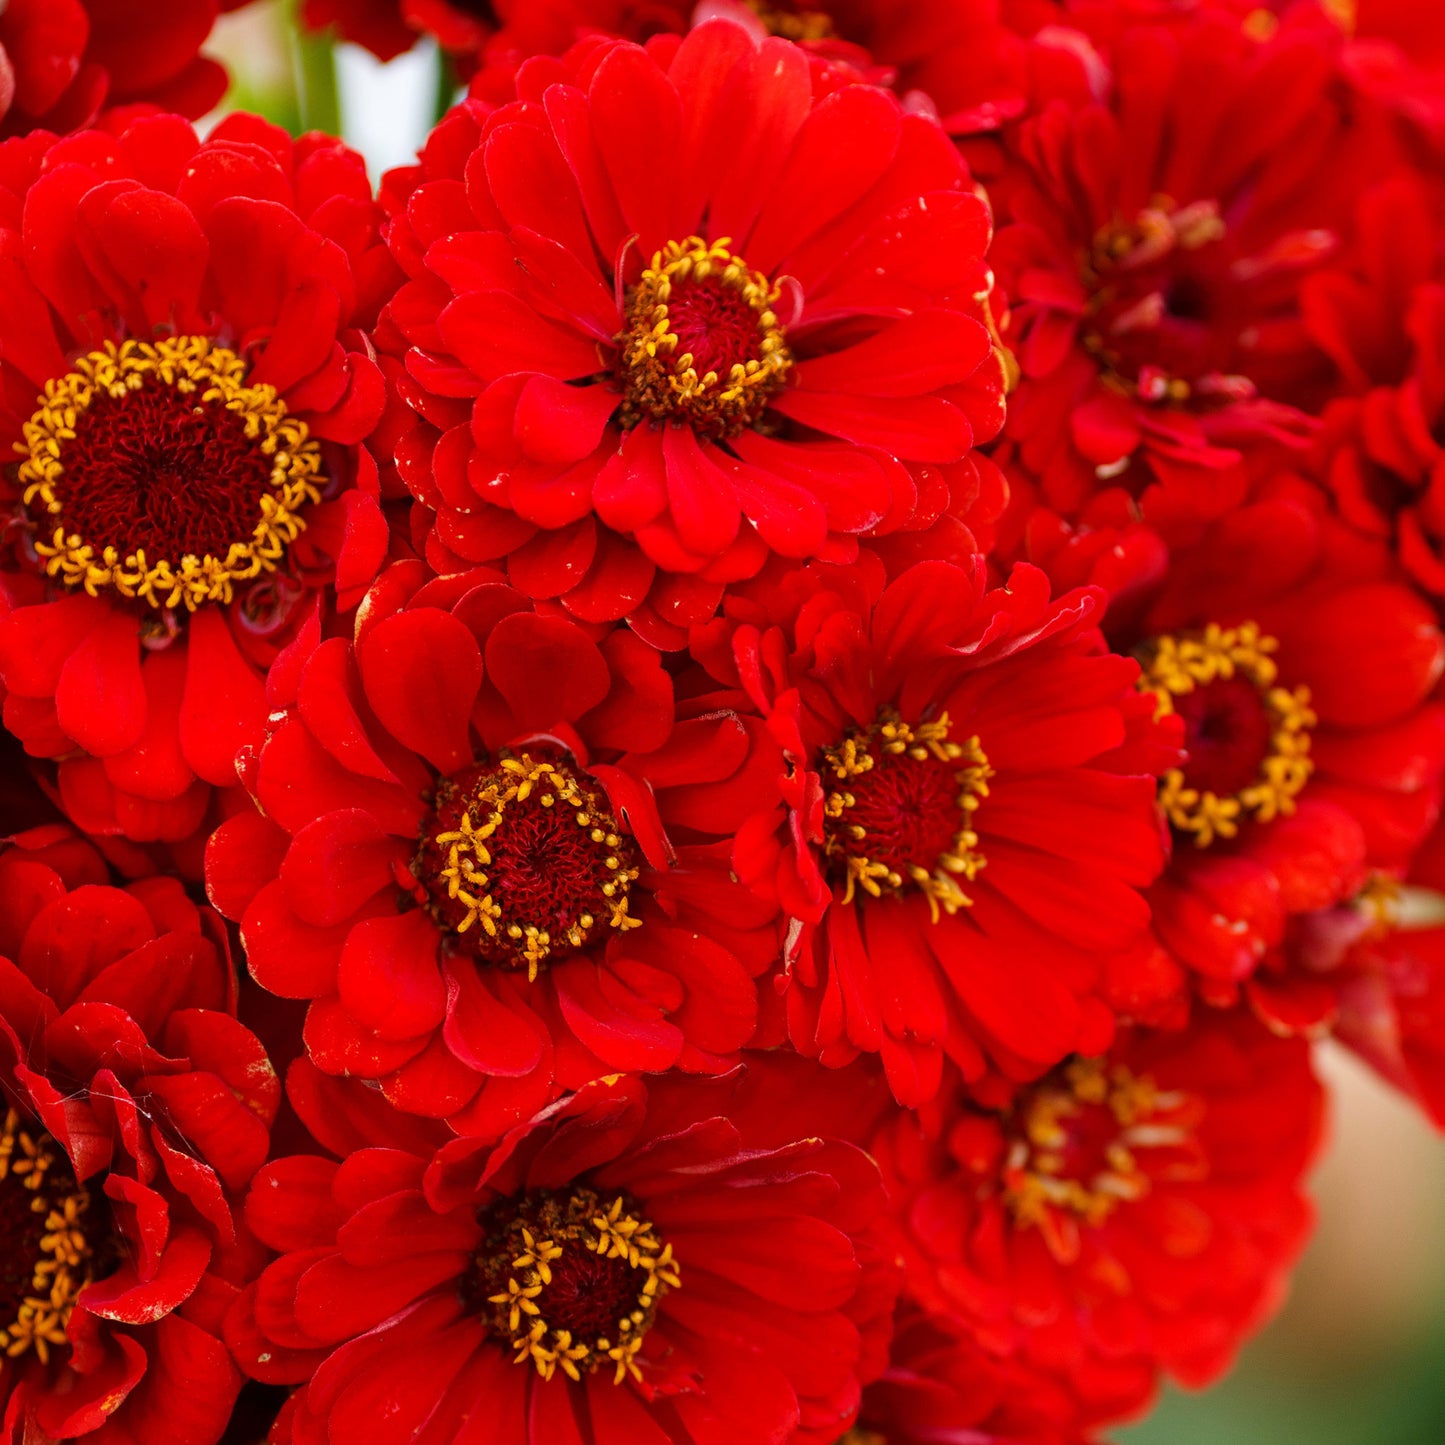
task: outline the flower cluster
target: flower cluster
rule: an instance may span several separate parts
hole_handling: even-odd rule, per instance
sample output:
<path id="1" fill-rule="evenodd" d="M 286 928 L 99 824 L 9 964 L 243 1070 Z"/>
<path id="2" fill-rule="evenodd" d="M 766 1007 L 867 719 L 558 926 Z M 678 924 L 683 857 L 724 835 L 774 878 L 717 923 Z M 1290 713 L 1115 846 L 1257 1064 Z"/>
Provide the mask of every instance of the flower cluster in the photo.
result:
<path id="1" fill-rule="evenodd" d="M 1409 924 L 1445 879 L 1445 249 L 1445 50 L 1438 20 L 1325 0 L 708 0 L 304 0 L 299 18 L 392 57 L 430 33 L 468 87 L 410 164 L 373 182 L 343 142 L 236 113 L 198 135 L 226 80 L 199 50 L 221 5 L 19 0 L 0 7 L 0 1083 L 0 1442 L 438 1445 L 1086 1445 L 1146 1409 L 1164 1380 L 1208 1384 L 1279 1303 L 1313 1218 L 1304 1186 L 1323 1128 L 1314 1041 L 1350 1046 L 1445 1128 L 1445 934 Z"/>

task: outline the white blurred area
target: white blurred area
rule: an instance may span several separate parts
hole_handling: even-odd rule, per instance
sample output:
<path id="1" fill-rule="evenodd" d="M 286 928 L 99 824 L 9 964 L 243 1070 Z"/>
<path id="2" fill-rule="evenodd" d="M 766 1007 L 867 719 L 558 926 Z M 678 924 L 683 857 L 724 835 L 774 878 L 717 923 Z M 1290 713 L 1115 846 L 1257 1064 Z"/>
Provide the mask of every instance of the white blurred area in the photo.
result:
<path id="1" fill-rule="evenodd" d="M 439 59 L 436 44 L 429 39 L 385 65 L 357 45 L 339 44 L 335 51 L 342 133 L 347 142 L 363 155 L 374 183 L 386 170 L 411 163 L 435 120 L 437 100 Z M 212 126 L 231 110 L 244 107 L 275 115 L 281 108 L 267 102 L 277 97 L 299 105 L 303 125 L 310 111 L 303 78 L 298 78 L 294 33 L 287 22 L 291 5 L 282 0 L 266 0 L 221 17 L 206 50 L 225 63 L 238 82 L 222 107 L 202 122 L 203 130 Z"/>

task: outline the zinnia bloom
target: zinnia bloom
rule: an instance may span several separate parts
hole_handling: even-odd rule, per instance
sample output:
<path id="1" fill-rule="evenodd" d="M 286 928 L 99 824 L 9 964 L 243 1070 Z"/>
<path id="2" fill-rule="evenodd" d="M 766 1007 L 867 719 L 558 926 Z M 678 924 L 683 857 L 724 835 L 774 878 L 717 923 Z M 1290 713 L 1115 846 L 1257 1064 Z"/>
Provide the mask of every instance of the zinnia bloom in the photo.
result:
<path id="1" fill-rule="evenodd" d="M 219 103 L 229 81 L 222 66 L 197 52 L 212 30 L 218 11 L 235 9 L 247 0 L 153 0 L 139 6 L 130 0 L 10 0 L 0 11 L 0 137 L 39 128 L 62 132 L 90 124 L 102 108 L 143 102 L 195 118 Z"/>
<path id="2" fill-rule="evenodd" d="M 1071 518 L 1092 493 L 1107 485 L 1124 485 L 1137 497 L 1161 488 L 1174 505 L 1216 516 L 1242 499 L 1241 451 L 1279 441 L 1298 446 L 1310 436 L 1310 420 L 1287 403 L 1309 395 L 1312 356 L 1299 312 L 1299 282 L 1328 254 L 1347 215 L 1358 146 L 1347 147 L 1344 115 L 1330 89 L 1335 41 L 1310 29 L 1255 27 L 1203 5 L 1152 25 L 1114 7 L 1097 7 L 1100 27 L 1111 32 L 1101 56 L 1081 33 L 1072 52 L 1051 32 L 1050 53 L 1060 68 L 1073 55 L 1075 82 L 1039 96 L 1037 113 L 1005 130 L 1002 172 L 989 186 L 1002 223 L 992 255 L 1012 309 L 1006 333 L 1025 378 L 1009 413 L 1008 430 L 1049 504 Z"/>
<path id="3" fill-rule="evenodd" d="M 1012 1361 L 1000 1360 L 985 1351 L 970 1331 L 907 1300 L 899 1305 L 887 1372 L 866 1389 L 858 1424 L 839 1445 L 1061 1445 L 1087 1445 L 1073 1424 L 1078 1409 L 1067 1389 Z"/>
<path id="4" fill-rule="evenodd" d="M 1359 203 L 1359 245 L 1347 263 L 1311 277 L 1303 292 L 1303 311 L 1313 339 L 1334 362 L 1342 395 L 1326 408 L 1316 458 L 1318 474 L 1334 498 L 1341 516 L 1363 535 L 1387 541 L 1414 582 L 1438 600 L 1445 599 L 1445 433 L 1445 267 L 1436 256 L 1439 214 L 1421 178 L 1401 174 L 1367 193 Z"/>
<path id="5" fill-rule="evenodd" d="M 1079 1427 L 1123 1419 L 1144 1409 L 1163 1375 L 1200 1387 L 1224 1372 L 1242 1340 L 1274 1312 L 1313 1218 L 1300 1184 L 1320 1140 L 1322 1097 L 1304 1041 L 1276 1039 L 1248 1014 L 1200 1014 L 1187 1032 L 1126 1032 L 1107 1056 L 1069 1061 L 994 1112 L 946 1095 L 916 1119 L 905 1115 L 887 1125 L 875 1143 L 908 1264 L 906 1291 L 965 1329 L 988 1354 L 1040 1378 L 1039 1400 L 1062 1388 L 1074 1397 Z"/>
<path id="6" fill-rule="evenodd" d="M 221 1338 L 221 1319 L 254 1270 L 227 1197 L 244 1189 L 266 1156 L 280 1089 L 262 1046 L 234 1017 L 234 981 L 223 924 L 188 901 L 178 881 L 159 878 L 114 889 L 97 854 L 65 828 L 21 834 L 0 856 L 0 1060 L 5 1086 L 0 1128 L 0 1211 L 7 1260 L 0 1282 L 0 1402 L 6 1440 L 84 1437 L 104 1445 L 163 1439 L 182 1445 L 216 1445 L 242 1380 Z"/>
<path id="7" fill-rule="evenodd" d="M 716 710 L 680 711 L 658 654 L 624 629 L 594 637 L 567 618 L 542 614 L 495 573 L 480 571 L 427 582 L 420 562 L 391 568 L 359 609 L 356 640 L 305 641 L 271 670 L 272 728 L 247 777 L 263 812 L 232 817 L 211 840 L 205 873 L 213 902 L 241 924 L 251 975 L 274 994 L 313 1000 L 305 1033 L 309 1054 L 322 1069 L 380 1080 L 393 1103 L 493 1137 L 566 1089 L 619 1070 L 727 1069 L 757 1025 L 756 984 L 778 954 L 773 909 L 729 877 L 729 840 L 770 775 L 761 724 Z"/>
<path id="8" fill-rule="evenodd" d="M 930 525 L 950 504 L 956 466 L 1001 424 L 1003 368 L 985 325 L 987 213 L 943 130 L 883 90 L 813 66 L 799 48 L 720 19 L 643 47 L 598 39 L 517 72 L 517 101 L 496 107 L 469 100 L 435 131 L 417 168 L 392 174 L 384 190 L 393 251 L 410 278 L 387 310 L 407 365 L 396 385 L 419 419 L 397 450 L 402 476 L 422 504 L 427 556 L 439 572 L 506 557 L 512 583 L 589 621 L 629 616 L 662 646 L 682 646 L 685 626 L 711 616 L 725 582 L 756 573 L 770 550 L 792 558 L 850 555 L 858 535 Z"/>
<path id="9" fill-rule="evenodd" d="M 143 118 L 117 138 L 92 131 L 59 140 L 39 133 L 0 145 L 0 443 L 20 461 L 0 473 L 13 518 L 0 559 L 0 661 L 5 724 L 36 758 L 57 758 L 64 806 L 88 831 L 144 840 L 184 838 L 200 825 L 215 788 L 236 784 L 235 752 L 258 734 L 264 714 L 263 671 L 329 584 L 349 607 L 374 577 L 387 545 L 373 462 L 358 446 L 382 410 L 384 385 L 362 332 L 390 275 L 361 158 L 323 136 L 294 142 L 264 121 L 232 116 L 203 143 L 178 117 Z"/>
<path id="10" fill-rule="evenodd" d="M 992 126 L 1022 109 L 1027 54 L 1021 40 L 1000 22 L 996 0 L 712 0 L 700 5 L 694 0 L 493 0 L 499 30 L 487 53 L 497 65 L 539 53 L 560 54 L 583 35 L 598 31 L 642 43 L 658 33 L 685 31 L 693 21 L 723 16 L 743 24 L 761 36 L 770 34 L 802 45 L 812 54 L 842 60 L 907 96 L 924 97 L 950 131 L 965 132 Z"/>
<path id="11" fill-rule="evenodd" d="M 1335 1008 L 1331 988 L 1285 977 L 1284 945 L 1290 918 L 1343 904 L 1360 890 L 1372 870 L 1400 878 L 1438 816 L 1445 754 L 1445 710 L 1429 699 L 1445 665 L 1445 644 L 1430 606 L 1398 578 L 1381 549 L 1359 549 L 1303 483 L 1280 477 L 1271 491 L 1172 554 L 1168 582 L 1142 614 L 1110 625 L 1116 644 L 1141 658 L 1144 686 L 1162 711 L 1182 718 L 1186 760 L 1164 777 L 1159 797 L 1175 837 L 1171 865 L 1150 893 L 1155 934 L 1178 973 L 1150 974 L 1157 958 L 1135 979 L 1120 973 L 1120 1009 L 1148 1014 L 1147 995 L 1157 985 L 1168 995 L 1188 980 L 1215 1003 L 1232 1003 L 1241 990 L 1276 1028 L 1319 1028 Z"/>
<path id="12" fill-rule="evenodd" d="M 693 640 L 697 656 L 759 709 L 782 750 L 773 808 L 763 796 L 736 841 L 736 871 L 778 902 L 793 921 L 782 978 L 790 1037 L 798 1049 L 831 1065 L 877 1051 L 900 1103 L 917 1103 L 935 1092 L 946 1054 L 975 1082 L 991 1067 L 1014 1080 L 1034 1078 L 1072 1051 L 1099 1052 L 1111 1038 L 1112 1016 L 1096 994 L 1107 960 L 1142 937 L 1149 921 L 1142 892 L 1163 865 L 1163 839 L 1154 802 L 1157 774 L 1176 760 L 1170 725 L 1155 726 L 1153 704 L 1136 690 L 1137 663 L 1107 653 L 1094 627 L 1103 594 L 1083 590 L 1050 602 L 1046 578 L 1034 568 L 1016 568 L 1006 589 L 988 591 L 982 560 L 970 571 L 942 562 L 920 562 L 884 588 L 875 603 L 821 587 L 800 602 L 791 626 L 766 628 L 720 620 Z"/>
<path id="13" fill-rule="evenodd" d="M 491 1445 L 628 1445 L 638 1442 L 793 1441 L 832 1445 L 853 1419 L 870 1358 L 880 1370 L 893 1293 L 893 1270 L 873 1244 L 883 1200 L 875 1166 L 855 1145 L 819 1137 L 774 1142 L 771 1105 L 798 1106 L 796 1070 L 775 1077 L 761 1056 L 746 1079 L 612 1078 L 594 1083 L 514 1129 L 498 1146 L 460 1139 L 426 1152 L 401 1144 L 393 1126 L 352 1113 L 361 1146 L 338 1160 L 315 1155 L 277 1159 L 259 1175 L 248 1204 L 248 1224 L 282 1256 L 239 1301 L 229 1327 L 242 1362 L 265 1378 L 304 1381 L 273 1437 L 287 1445 L 393 1445 L 425 1435 L 442 1445 L 474 1439 L 479 1423 Z"/>

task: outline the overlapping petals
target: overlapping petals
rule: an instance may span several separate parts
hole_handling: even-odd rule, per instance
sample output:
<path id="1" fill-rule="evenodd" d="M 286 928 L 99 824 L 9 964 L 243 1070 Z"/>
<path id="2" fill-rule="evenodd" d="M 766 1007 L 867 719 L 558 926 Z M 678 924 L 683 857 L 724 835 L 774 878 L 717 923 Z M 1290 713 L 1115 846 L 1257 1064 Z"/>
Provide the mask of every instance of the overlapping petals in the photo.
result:
<path id="1" fill-rule="evenodd" d="M 1162 490 L 1171 506 L 1215 516 L 1243 498 L 1242 455 L 1267 444 L 1301 448 L 1313 431 L 1312 419 L 1296 407 L 1323 378 L 1311 355 L 1299 307 L 1300 282 L 1329 255 L 1347 218 L 1366 119 L 1345 114 L 1331 79 L 1341 36 L 1334 27 L 1256 26 L 1206 4 L 1168 18 L 1155 7 L 1099 7 L 1098 17 L 1060 16 L 1082 27 L 1069 45 L 1056 29 L 1046 36 L 1052 69 L 1030 116 L 1005 132 L 1001 172 L 991 192 L 1003 223 L 993 255 L 1012 309 L 1007 335 L 1026 379 L 1011 408 L 1008 431 L 1048 504 L 1072 517 L 1103 486 L 1123 486 L 1147 501 Z M 1217 95 L 1219 105 L 1199 108 L 1195 96 Z"/>
<path id="2" fill-rule="evenodd" d="M 388 179 L 392 249 L 409 276 L 387 312 L 406 353 L 396 388 L 419 418 L 397 446 L 400 473 L 420 502 L 427 559 L 440 570 L 504 559 L 512 583 L 589 621 L 627 617 L 653 642 L 676 648 L 686 626 L 712 615 L 725 582 L 757 572 L 770 550 L 792 558 L 848 554 L 859 534 L 925 527 L 952 504 L 958 464 L 1001 424 L 1002 367 L 985 322 L 987 214 L 942 130 L 872 85 L 812 80 L 808 59 L 796 47 L 720 20 L 647 48 L 598 41 L 519 71 L 516 102 L 494 107 L 473 100 L 451 114 L 428 143 L 418 167 Z"/>
<path id="3" fill-rule="evenodd" d="M 200 504 L 180 492 L 146 503 L 145 486 L 165 487 L 166 470 L 119 475 L 116 457 L 163 457 L 176 432 L 116 406 L 94 420 L 86 461 L 65 466 L 82 442 L 59 439 L 60 489 L 70 489 L 60 556 L 42 496 L 7 471 L 6 497 L 25 508 L 9 535 L 0 582 L 0 668 L 7 726 L 36 758 L 60 758 L 59 785 L 67 810 L 86 830 L 144 841 L 184 839 L 202 825 L 215 789 L 236 785 L 235 751 L 258 731 L 264 711 L 264 670 L 326 585 L 349 607 L 372 580 L 388 547 L 375 466 L 361 444 L 380 415 L 384 386 L 360 327 L 372 318 L 391 274 L 361 158 L 319 136 L 295 142 L 260 120 L 238 115 L 202 142 L 175 116 L 139 120 L 117 138 L 91 131 L 65 140 L 37 134 L 0 147 L 0 446 L 28 445 L 51 389 L 124 349 L 133 364 L 148 365 L 140 348 L 157 342 L 239 358 L 246 391 L 238 405 L 268 406 L 310 450 L 314 482 L 298 483 L 299 521 L 272 524 L 265 545 L 268 565 L 254 564 L 198 605 L 162 587 L 148 607 L 129 582 L 106 581 L 97 561 L 135 517 L 182 549 L 224 502 L 225 464 L 250 465 L 246 433 L 194 434 L 188 444 L 228 459 L 213 478 L 189 472 L 186 486 L 213 485 Z M 237 528 L 221 542 L 245 545 L 267 515 L 236 504 Z M 158 407 L 170 382 L 141 388 Z M 98 531 L 70 519 L 82 509 Z M 113 490 L 100 496 L 97 467 Z"/>
<path id="4" fill-rule="evenodd" d="M 260 1043 L 234 1018 L 235 984 L 225 933 L 214 913 L 196 908 L 173 879 L 156 878 L 121 889 L 109 886 L 100 856 L 68 830 L 56 827 L 21 834 L 0 855 L 0 1053 L 4 1066 L 6 1173 L 0 1180 L 6 1223 L 6 1365 L 0 1385 L 6 1440 L 78 1437 L 117 1445 L 160 1436 L 190 1445 L 216 1445 L 242 1380 L 221 1338 L 221 1318 L 262 1262 L 230 1207 L 265 1158 L 281 1089 Z M 45 1228 L 63 1235 L 29 1233 L 23 1204 L 32 1196 L 46 1202 Z M 49 1289 L 32 1289 L 33 1253 L 48 1272 Z"/>
<path id="5" fill-rule="evenodd" d="M 733 1437 L 831 1443 L 852 1421 L 871 1357 L 882 1367 L 876 1336 L 892 1309 L 893 1269 L 875 1249 L 882 1198 L 876 1168 L 855 1145 L 814 1137 L 777 1143 L 769 1126 L 754 1134 L 749 1121 L 801 1102 L 762 1058 L 744 1079 L 613 1079 L 593 1084 L 518 1127 L 494 1148 L 460 1139 L 431 1152 L 407 1144 L 374 1113 L 352 1115 L 361 1136 L 341 1161 L 317 1155 L 278 1159 L 259 1177 L 248 1206 L 249 1225 L 282 1256 L 238 1304 L 229 1327 L 243 1361 L 263 1379 L 303 1382 L 274 1437 L 293 1445 L 337 1445 L 362 1433 L 379 1445 L 410 1438 L 421 1419 L 438 1441 L 465 1441 L 480 1420 L 496 1445 L 617 1444 L 648 1438 L 700 1444 Z M 671 1254 L 676 1279 L 649 1318 L 631 1371 L 544 1372 L 502 1338 L 472 1280 L 490 1267 L 491 1229 L 544 1197 L 561 1202 L 581 1196 L 621 1202 Z M 550 1282 L 571 1268 L 565 1244 L 552 1259 Z M 540 1309 L 563 1307 L 543 1287 L 534 1296 Z"/>
<path id="6" fill-rule="evenodd" d="M 139 8 L 125 0 L 13 0 L 0 15 L 0 137 L 38 129 L 62 132 L 90 124 L 104 108 L 144 104 L 195 118 L 215 107 L 229 83 L 224 67 L 199 52 L 220 11 L 235 9 L 246 0 L 159 0 Z"/>
<path id="7" fill-rule="evenodd" d="M 252 976 L 276 994 L 312 1000 L 306 1046 L 322 1069 L 377 1079 L 396 1104 L 492 1137 L 567 1089 L 617 1069 L 714 1071 L 728 1066 L 757 1025 L 756 976 L 777 956 L 773 909 L 730 878 L 730 838 L 769 775 L 761 723 L 718 709 L 680 709 L 656 652 L 622 629 L 594 636 L 565 617 L 542 614 L 495 573 L 481 571 L 428 581 L 419 563 L 389 570 L 359 610 L 355 640 L 306 638 L 271 671 L 272 728 L 247 778 L 265 817 L 248 811 L 225 823 L 210 843 L 206 876 L 215 905 L 240 922 Z M 465 923 L 445 894 L 439 803 L 523 762 L 560 768 L 558 787 L 591 801 L 554 804 L 545 779 L 516 799 L 489 842 L 491 882 L 475 884 L 503 913 L 494 936 L 479 913 Z M 511 941 L 508 925 L 536 923 L 550 909 L 551 953 Z M 594 880 L 631 874 L 630 890 L 601 898 L 587 891 Z M 539 821 L 565 830 L 528 852 Z"/>
<path id="8" fill-rule="evenodd" d="M 1445 647 L 1431 607 L 1405 585 L 1380 550 L 1359 550 L 1311 492 L 1282 478 L 1273 496 L 1245 507 L 1172 558 L 1168 583 L 1142 618 L 1124 625 L 1118 646 L 1148 650 L 1158 637 L 1194 638 L 1211 625 L 1227 629 L 1249 624 L 1275 643 L 1276 686 L 1307 698 L 1308 768 L 1276 815 L 1245 815 L 1234 835 L 1211 838 L 1176 830 L 1171 865 L 1151 893 L 1155 934 L 1170 962 L 1156 956 L 1120 972 L 1121 1008 L 1151 1015 L 1150 993 L 1172 996 L 1190 982 L 1216 1003 L 1233 1001 L 1243 986 L 1257 1009 L 1278 1029 L 1318 1029 L 1329 1024 L 1339 1005 L 1328 980 L 1290 969 L 1285 944 L 1295 919 L 1344 905 L 1378 878 L 1400 879 L 1439 815 L 1445 719 L 1431 697 L 1445 662 Z M 1226 756 L 1252 769 L 1275 744 L 1248 734 L 1260 704 L 1244 700 L 1212 748 L 1206 729 L 1225 714 L 1212 702 L 1186 730 L 1185 746 L 1217 761 Z"/>
<path id="9" fill-rule="evenodd" d="M 996 1114 L 946 1102 L 886 1126 L 876 1145 L 909 1264 L 906 1289 L 926 1307 L 967 1331 L 985 1355 L 1039 1379 L 1027 1397 L 1042 1406 L 1059 1393 L 1072 1404 L 1075 1429 L 1137 1413 L 1150 1401 L 1162 1375 L 1199 1387 L 1222 1373 L 1240 1344 L 1278 1305 L 1287 1271 L 1307 1238 L 1313 1216 L 1300 1180 L 1318 1144 L 1323 1099 L 1304 1042 L 1276 1039 L 1246 1013 L 1199 1017 L 1187 1033 L 1127 1033 L 1100 1063 L 1073 1062 Z"/>
<path id="10" fill-rule="evenodd" d="M 1016 569 L 1006 590 L 987 591 L 983 572 L 930 561 L 907 571 L 872 602 L 822 589 L 804 599 L 787 629 L 723 622 L 701 631 L 693 647 L 719 677 L 729 677 L 767 719 L 783 762 L 773 810 L 759 808 L 737 839 L 738 873 L 778 900 L 794 921 L 782 980 L 790 1037 L 797 1048 L 830 1064 L 878 1051 L 900 1102 L 917 1103 L 935 1092 L 946 1055 L 974 1082 L 994 1071 L 1012 1079 L 1032 1078 L 1072 1051 L 1105 1048 L 1114 1022 L 1099 993 L 1108 960 L 1135 944 L 1149 924 L 1142 892 L 1161 868 L 1165 852 L 1154 804 L 1156 776 L 1176 758 L 1173 725 L 1157 726 L 1135 686 L 1136 664 L 1106 653 L 1093 627 L 1102 595 L 1082 590 L 1050 603 L 1046 579 L 1033 568 Z M 895 877 L 866 884 L 863 857 L 896 862 Z M 875 777 L 882 780 L 854 826 L 847 790 L 863 793 Z M 912 752 L 885 746 L 900 725 L 913 733 Z M 873 759 L 845 767 L 850 739 Z M 928 846 L 910 841 L 921 816 Z"/>

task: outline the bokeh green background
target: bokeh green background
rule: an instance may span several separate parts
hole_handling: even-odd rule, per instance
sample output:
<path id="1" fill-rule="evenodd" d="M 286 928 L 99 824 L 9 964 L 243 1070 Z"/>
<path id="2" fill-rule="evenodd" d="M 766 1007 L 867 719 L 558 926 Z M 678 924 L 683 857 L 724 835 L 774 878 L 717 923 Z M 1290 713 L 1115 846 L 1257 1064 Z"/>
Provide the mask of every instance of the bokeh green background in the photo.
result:
<path id="1" fill-rule="evenodd" d="M 1118 1445 L 1445 1445 L 1445 1141 L 1433 1134 L 1415 1110 L 1343 1055 L 1330 1053 L 1322 1061 L 1336 1100 L 1333 1139 L 1316 1180 L 1321 1225 L 1282 1314 L 1243 1353 L 1233 1374 L 1199 1395 L 1169 1391 L 1146 1422 L 1114 1433 Z M 225 18 L 210 49 L 224 59 L 236 81 L 226 105 L 257 110 L 290 130 L 338 125 L 376 170 L 406 161 L 428 126 L 447 76 L 427 47 L 385 68 L 347 47 L 338 56 L 339 88 L 329 91 L 331 58 L 324 45 L 298 46 L 287 16 L 297 0 L 266 0 Z"/>

